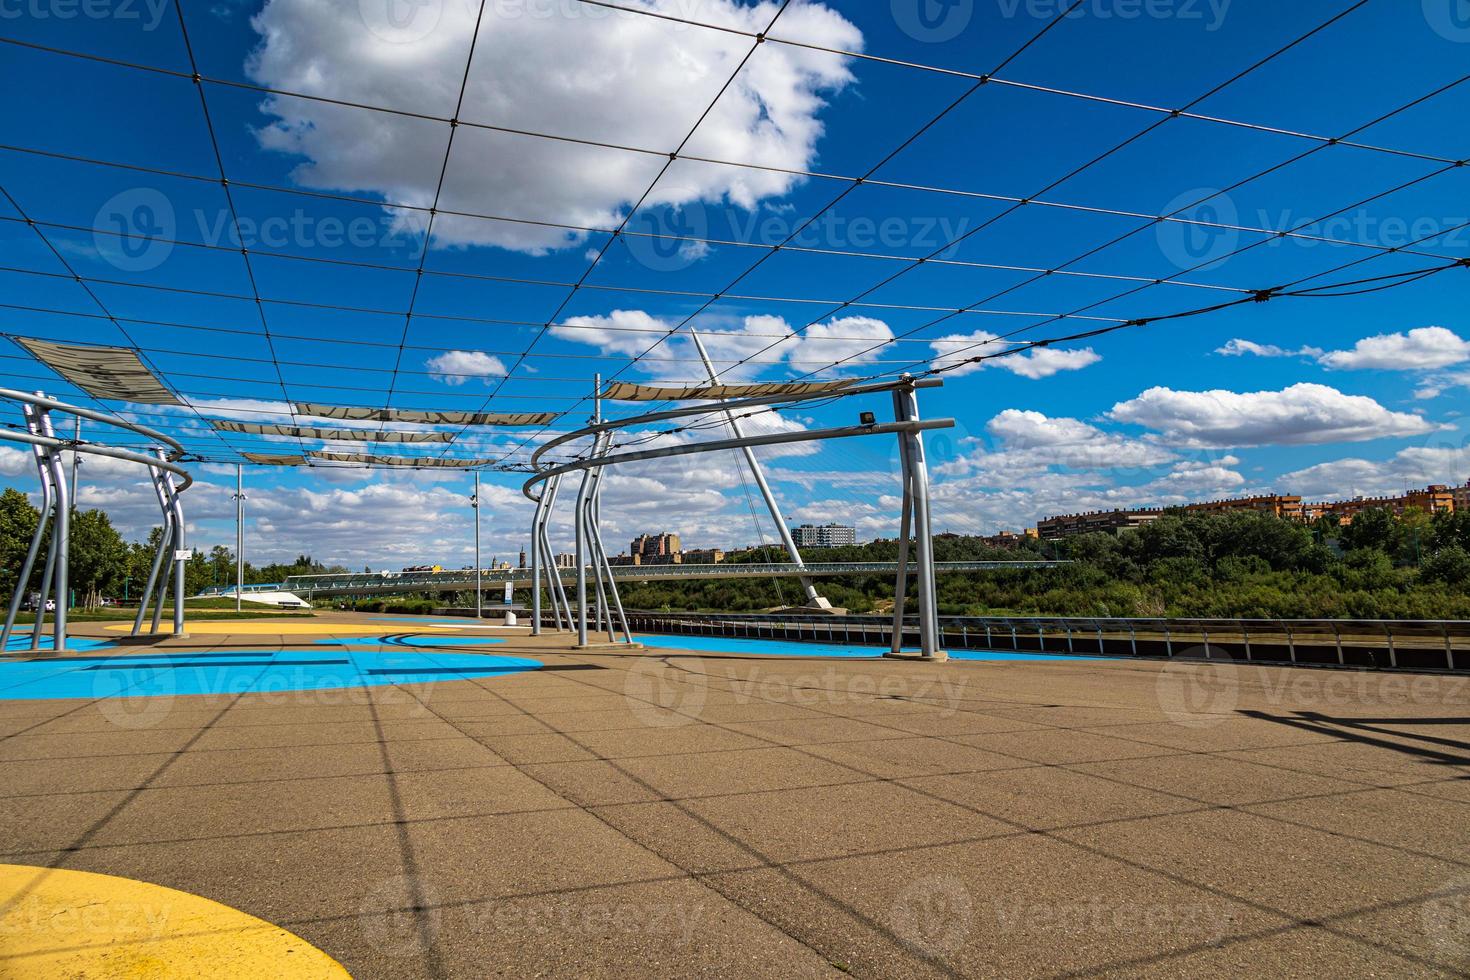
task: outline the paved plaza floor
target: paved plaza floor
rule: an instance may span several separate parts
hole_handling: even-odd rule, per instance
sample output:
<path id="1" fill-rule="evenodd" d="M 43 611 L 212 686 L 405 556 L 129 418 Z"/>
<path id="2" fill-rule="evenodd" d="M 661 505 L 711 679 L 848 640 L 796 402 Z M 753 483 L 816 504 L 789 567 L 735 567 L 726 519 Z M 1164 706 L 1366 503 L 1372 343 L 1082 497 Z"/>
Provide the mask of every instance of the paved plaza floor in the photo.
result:
<path id="1" fill-rule="evenodd" d="M 0 866 L 1 974 L 40 975 L 58 958 L 115 956 L 118 939 L 184 956 L 170 899 L 126 898 L 90 914 L 36 915 L 36 903 L 81 871 L 172 889 L 243 913 L 245 926 L 203 925 L 189 936 L 242 949 L 269 932 L 284 975 L 321 975 L 323 961 L 360 977 L 613 976 L 1181 976 L 1464 976 L 1470 964 L 1470 686 L 1466 677 L 1123 660 L 913 662 L 676 651 L 671 648 L 573 650 L 568 639 L 445 621 L 327 614 L 311 620 L 193 624 L 191 638 L 147 647 L 110 645 L 36 663 L 0 662 Z M 113 643 L 121 634 L 95 625 L 81 631 Z"/>

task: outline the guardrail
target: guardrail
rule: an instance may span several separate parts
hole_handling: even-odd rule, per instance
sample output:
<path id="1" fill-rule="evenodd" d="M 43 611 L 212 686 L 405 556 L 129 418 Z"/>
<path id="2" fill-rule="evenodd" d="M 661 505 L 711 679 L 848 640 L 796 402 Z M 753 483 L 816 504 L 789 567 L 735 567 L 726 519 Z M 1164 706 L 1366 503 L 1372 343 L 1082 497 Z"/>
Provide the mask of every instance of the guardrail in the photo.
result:
<path id="1" fill-rule="evenodd" d="M 640 581 L 742 577 L 825 577 L 868 574 L 892 577 L 897 571 L 897 562 L 806 563 L 800 566 L 793 563 L 751 563 L 734 562 L 715 564 L 612 565 L 613 576 L 620 581 Z M 336 575 L 289 576 L 279 588 L 302 596 L 399 594 L 420 591 L 472 591 L 476 577 L 473 569 L 432 572 L 394 572 Z M 936 574 L 1050 567 L 1067 563 L 1041 560 L 936 562 Z M 481 570 L 480 577 L 482 590 L 501 589 L 508 579 L 518 587 L 530 587 L 531 569 L 509 569 Z M 562 567 L 558 570 L 565 581 L 575 581 L 576 568 Z M 911 573 L 918 566 L 910 562 Z"/>
<path id="2" fill-rule="evenodd" d="M 996 617 L 941 617 L 941 629 L 946 648 L 1096 656 L 1216 660 L 1263 663 L 1470 672 L 1470 620 L 1351 620 Z M 892 617 L 773 614 L 666 613 L 629 610 L 630 626 L 641 632 L 889 646 L 892 636 Z M 905 642 L 917 634 L 917 625 L 904 624 Z"/>
<path id="3" fill-rule="evenodd" d="M 212 586 L 201 589 L 197 594 L 197 598 L 235 595 L 236 587 L 232 584 L 225 586 Z M 274 584 L 247 584 L 240 590 L 242 594 L 283 591 L 288 591 L 280 583 Z"/>

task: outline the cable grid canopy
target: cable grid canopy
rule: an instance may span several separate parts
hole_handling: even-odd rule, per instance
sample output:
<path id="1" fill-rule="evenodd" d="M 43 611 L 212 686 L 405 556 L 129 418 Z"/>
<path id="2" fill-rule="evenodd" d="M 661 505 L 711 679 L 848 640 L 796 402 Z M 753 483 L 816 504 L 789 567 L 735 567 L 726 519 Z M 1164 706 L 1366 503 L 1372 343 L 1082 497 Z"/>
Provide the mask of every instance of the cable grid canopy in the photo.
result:
<path id="1" fill-rule="evenodd" d="M 137 403 L 179 405 L 179 400 L 141 360 L 132 349 L 91 345 L 66 344 L 31 338 L 23 338 L 16 341 L 39 360 L 94 398 L 123 400 Z"/>

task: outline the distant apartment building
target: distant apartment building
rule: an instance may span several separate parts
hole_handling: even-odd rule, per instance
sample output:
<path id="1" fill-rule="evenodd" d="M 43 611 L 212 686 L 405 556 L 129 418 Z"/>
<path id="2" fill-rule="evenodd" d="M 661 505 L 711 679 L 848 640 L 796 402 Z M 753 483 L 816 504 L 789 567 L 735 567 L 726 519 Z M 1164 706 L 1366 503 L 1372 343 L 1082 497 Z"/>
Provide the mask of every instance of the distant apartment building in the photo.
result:
<path id="1" fill-rule="evenodd" d="M 1163 512 L 1157 508 L 1144 508 L 1089 512 L 1080 514 L 1049 517 L 1038 522 L 1036 530 L 1039 537 L 1045 540 L 1055 540 L 1093 532 L 1116 533 L 1122 530 L 1139 528 L 1157 519 Z"/>
<path id="2" fill-rule="evenodd" d="M 832 523 L 822 525 L 803 524 L 792 529 L 792 537 L 798 548 L 809 547 L 830 547 L 855 545 L 856 541 L 856 532 L 854 527 Z"/>
<path id="3" fill-rule="evenodd" d="M 1013 550 L 1029 539 L 1035 539 L 1038 535 L 1037 529 L 1028 528 L 1020 533 L 1002 531 L 992 535 L 979 537 L 980 543 L 988 547 L 1007 550 Z"/>
<path id="4" fill-rule="evenodd" d="M 1199 503 L 1188 504 L 1184 509 L 1189 512 L 1204 513 L 1220 513 L 1241 511 L 1259 513 L 1268 513 L 1281 518 L 1301 520 L 1305 514 L 1301 496 L 1273 494 L 1235 498 Z"/>
<path id="5" fill-rule="evenodd" d="M 1452 496 L 1453 508 L 1456 512 L 1470 510 L 1470 480 L 1465 485 L 1452 488 Z"/>
<path id="6" fill-rule="evenodd" d="M 707 549 L 695 549 L 684 551 L 682 555 L 683 564 L 716 564 L 724 562 L 725 552 L 717 547 Z"/>
<path id="7" fill-rule="evenodd" d="M 555 554 L 554 560 L 557 568 L 575 568 L 577 564 L 575 554 L 567 553 Z"/>
<path id="8" fill-rule="evenodd" d="M 677 533 L 666 532 L 657 534 L 644 534 L 630 542 L 629 555 L 638 556 L 644 559 L 659 558 L 671 558 L 681 552 L 679 535 Z"/>
<path id="9" fill-rule="evenodd" d="M 1335 519 L 1338 524 L 1351 523 L 1355 516 L 1367 510 L 1383 509 L 1399 515 L 1410 509 L 1417 509 L 1430 514 L 1456 510 L 1456 494 L 1467 488 L 1453 489 L 1446 485 L 1433 484 L 1423 489 L 1411 490 L 1400 496 L 1356 497 L 1348 500 L 1324 502 L 1307 505 L 1304 509 L 1305 517 L 1313 520 L 1324 517 Z"/>

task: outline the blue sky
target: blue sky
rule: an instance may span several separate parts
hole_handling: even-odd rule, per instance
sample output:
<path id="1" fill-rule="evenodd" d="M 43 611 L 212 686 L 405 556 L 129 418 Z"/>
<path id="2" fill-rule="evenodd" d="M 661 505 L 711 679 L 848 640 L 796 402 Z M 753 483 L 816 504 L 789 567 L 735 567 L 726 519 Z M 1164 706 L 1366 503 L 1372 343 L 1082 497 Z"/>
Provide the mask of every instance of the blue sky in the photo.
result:
<path id="1" fill-rule="evenodd" d="M 9 98 L 1 108 L 0 292 L 6 335 L 136 347 L 186 406 L 104 405 L 178 436 L 204 459 L 187 505 L 200 544 L 231 541 L 237 451 L 298 452 L 321 444 L 210 432 L 202 418 L 292 423 L 288 401 L 399 408 L 569 412 L 551 428 L 465 433 L 449 455 L 514 459 L 586 415 L 593 374 L 635 381 L 700 379 L 684 330 L 692 323 L 731 380 L 886 375 L 1009 346 L 998 335 L 1041 338 L 1186 310 L 1317 275 L 1310 285 L 1431 268 L 1470 255 L 1470 168 L 1444 169 L 1467 154 L 1469 28 L 1448 0 L 1274 3 L 1240 0 L 1084 0 L 1064 19 L 1055 0 L 895 0 L 873 3 L 791 3 L 757 46 L 777 7 L 724 0 L 627 0 L 625 12 L 574 0 L 487 0 L 468 74 L 475 0 L 220 0 L 182 4 L 199 87 L 174 7 L 159 0 L 29 0 L 0 6 L 1 68 Z M 942 526 L 989 533 L 1059 512 L 1280 490 L 1321 499 L 1470 477 L 1463 409 L 1470 376 L 1463 269 L 1395 288 L 1344 298 L 1282 298 L 966 366 L 922 398 L 925 415 L 955 417 L 955 429 L 931 439 Z M 248 549 L 264 559 L 305 552 L 354 565 L 468 561 L 468 476 L 321 467 L 249 468 Z M 773 537 L 754 521 L 733 458 L 627 468 L 608 483 L 606 516 L 613 541 L 667 526 L 691 543 L 736 546 Z M 891 535 L 898 516 L 893 445 L 875 438 L 763 454 L 791 518 L 856 522 L 867 535 Z M 82 503 L 108 507 L 131 534 L 154 519 L 147 491 L 124 466 L 92 463 Z M 513 553 L 529 518 L 518 475 L 486 472 L 487 552 Z M 3 384 L 94 402 L 7 342 Z M 841 424 L 878 399 L 752 419 L 756 429 Z M 11 483 L 31 486 L 25 456 L 11 451 L 0 464 Z M 961 95 L 1044 29 L 991 83 Z"/>

